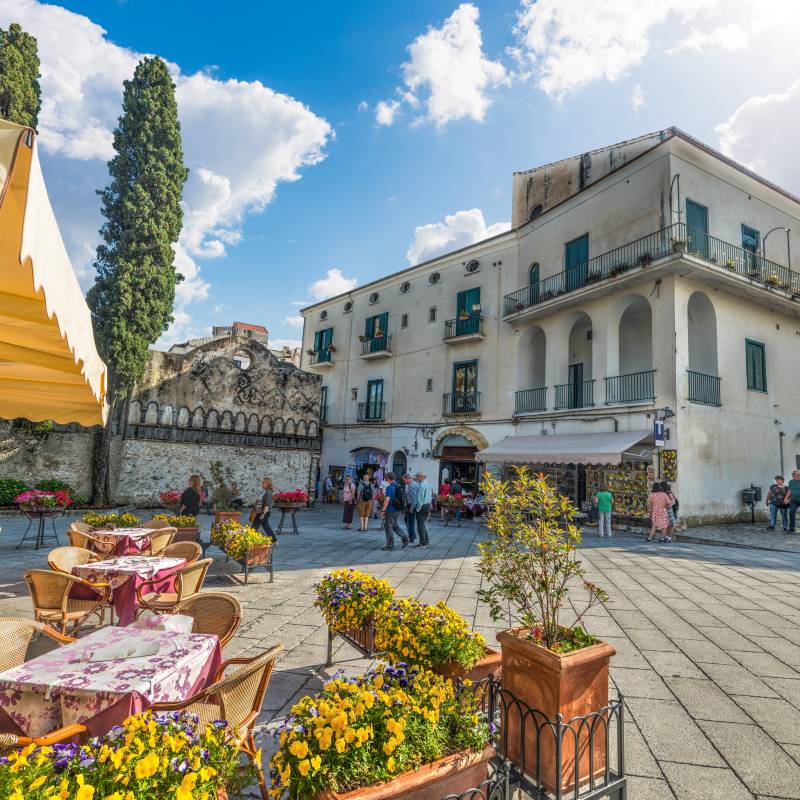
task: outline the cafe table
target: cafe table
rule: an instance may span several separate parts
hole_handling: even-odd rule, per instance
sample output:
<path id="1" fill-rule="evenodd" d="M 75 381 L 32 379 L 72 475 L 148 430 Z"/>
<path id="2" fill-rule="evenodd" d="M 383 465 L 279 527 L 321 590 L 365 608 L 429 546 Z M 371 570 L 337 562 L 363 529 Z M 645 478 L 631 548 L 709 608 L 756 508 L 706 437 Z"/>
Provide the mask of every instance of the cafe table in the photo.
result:
<path id="1" fill-rule="evenodd" d="M 110 558 L 73 567 L 72 573 L 93 583 L 105 583 L 110 586 L 112 593 L 112 604 L 120 626 L 126 626 L 134 620 L 138 609 L 137 590 L 144 582 L 151 582 L 149 592 L 174 592 L 176 575 L 179 569 L 185 565 L 185 559 L 157 556 L 127 555 Z M 76 587 L 73 591 L 77 593 L 85 591 L 84 587 Z"/>
<path id="2" fill-rule="evenodd" d="M 92 531 L 91 536 L 99 543 L 94 547 L 99 553 L 120 555 L 137 554 L 150 547 L 150 537 L 153 531 L 147 528 L 115 528 L 113 529 L 97 529 Z"/>
<path id="3" fill-rule="evenodd" d="M 33 737 L 38 737 L 64 726 L 78 724 L 86 726 L 91 736 L 101 736 L 131 715 L 142 711 L 157 702 L 180 702 L 199 692 L 212 682 L 221 664 L 221 653 L 218 636 L 175 631 L 173 618 L 166 630 L 141 628 L 138 622 L 128 627 L 103 627 L 69 645 L 56 649 L 0 674 L 0 731 Z"/>

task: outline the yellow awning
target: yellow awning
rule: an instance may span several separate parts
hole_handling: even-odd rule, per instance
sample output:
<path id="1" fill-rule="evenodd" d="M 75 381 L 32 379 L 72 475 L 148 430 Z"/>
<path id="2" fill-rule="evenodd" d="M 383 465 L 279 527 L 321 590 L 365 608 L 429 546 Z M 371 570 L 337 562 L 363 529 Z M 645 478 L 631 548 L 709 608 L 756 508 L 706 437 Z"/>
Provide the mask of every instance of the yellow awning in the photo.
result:
<path id="1" fill-rule="evenodd" d="M 66 251 L 48 197 L 40 167 L 35 134 L 29 129 L 0 120 L 0 418 L 10 419 L 22 417 L 35 421 L 76 422 L 86 425 L 103 424 L 107 416 L 106 393 L 107 381 L 106 368 L 96 349 L 89 310 Z"/>

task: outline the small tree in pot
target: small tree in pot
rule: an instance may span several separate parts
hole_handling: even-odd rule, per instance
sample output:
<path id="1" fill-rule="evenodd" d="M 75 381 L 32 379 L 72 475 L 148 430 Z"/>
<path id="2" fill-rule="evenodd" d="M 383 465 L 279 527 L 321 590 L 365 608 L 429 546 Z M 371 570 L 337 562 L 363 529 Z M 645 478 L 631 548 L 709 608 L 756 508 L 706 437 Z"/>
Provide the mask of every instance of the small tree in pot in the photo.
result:
<path id="1" fill-rule="evenodd" d="M 608 706 L 608 664 L 616 650 L 587 633 L 583 623 L 585 613 L 596 604 L 608 600 L 604 591 L 585 579 L 584 569 L 575 554 L 582 537 L 573 522 L 576 513 L 570 500 L 558 494 L 543 477 L 520 467 L 511 481 L 502 481 L 487 475 L 482 483 L 485 499 L 491 510 L 486 522 L 492 538 L 480 544 L 479 570 L 487 587 L 478 592 L 480 599 L 488 604 L 493 620 L 504 618 L 507 609 L 513 608 L 521 625 L 497 634 L 502 646 L 503 689 L 554 722 L 558 713 L 566 720 L 597 712 Z M 549 791 L 556 786 L 556 776 L 561 770 L 562 786 L 573 785 L 577 768 L 580 780 L 589 779 L 589 747 L 587 730 L 565 741 L 561 765 L 556 764 L 555 738 L 537 735 L 535 720 L 523 719 L 518 708 L 509 707 L 506 720 L 509 758 L 532 768 L 540 758 L 542 781 Z M 595 731 L 592 762 L 595 776 L 605 769 L 605 729 Z M 560 612 L 567 611 L 570 588 L 583 587 L 582 609 L 568 625 Z M 524 738 L 520 736 L 520 725 L 526 725 Z"/>
<path id="2" fill-rule="evenodd" d="M 232 487 L 233 481 L 233 475 L 229 466 L 225 466 L 219 461 L 213 461 L 210 465 L 212 480 L 211 490 L 214 506 L 214 513 L 215 521 L 227 519 L 234 519 L 238 521 L 241 517 L 241 511 L 233 506 L 236 493 Z"/>

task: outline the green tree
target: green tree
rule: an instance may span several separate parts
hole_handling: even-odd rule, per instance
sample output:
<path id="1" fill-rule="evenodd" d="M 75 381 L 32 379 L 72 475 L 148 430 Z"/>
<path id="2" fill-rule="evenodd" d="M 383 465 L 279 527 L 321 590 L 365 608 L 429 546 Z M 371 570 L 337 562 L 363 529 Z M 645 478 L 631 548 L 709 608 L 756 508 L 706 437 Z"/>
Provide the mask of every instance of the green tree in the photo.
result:
<path id="1" fill-rule="evenodd" d="M 7 30 L 0 29 L 0 118 L 36 129 L 38 124 L 38 116 L 41 106 L 41 96 L 39 80 L 40 63 L 36 38 L 25 32 L 18 23 L 12 23 Z"/>
<path id="2" fill-rule="evenodd" d="M 114 134 L 114 156 L 109 163 L 110 183 L 100 193 L 105 222 L 100 231 L 102 242 L 98 248 L 95 263 L 98 278 L 88 295 L 98 346 L 109 368 L 109 396 L 113 420 L 115 408 L 128 394 L 143 374 L 147 364 L 149 348 L 171 323 L 176 284 L 183 278 L 174 269 L 174 247 L 182 227 L 181 195 L 188 173 L 183 162 L 183 153 L 174 87 L 165 63 L 160 58 L 145 58 L 137 66 L 132 80 L 124 82 L 123 110 Z M 107 426 L 95 474 L 95 495 L 105 499 L 110 430 Z"/>

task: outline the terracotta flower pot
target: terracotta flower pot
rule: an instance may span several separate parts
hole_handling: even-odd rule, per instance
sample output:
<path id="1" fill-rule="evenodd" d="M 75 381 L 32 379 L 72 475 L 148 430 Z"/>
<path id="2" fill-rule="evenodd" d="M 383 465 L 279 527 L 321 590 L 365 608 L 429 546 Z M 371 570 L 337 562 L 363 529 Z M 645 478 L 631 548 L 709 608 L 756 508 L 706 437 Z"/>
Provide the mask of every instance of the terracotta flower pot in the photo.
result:
<path id="1" fill-rule="evenodd" d="M 248 567 L 263 565 L 268 563 L 271 546 L 270 544 L 264 544 L 248 549 L 242 562 L 247 564 Z"/>
<path id="2" fill-rule="evenodd" d="M 448 795 L 459 795 L 471 788 L 477 787 L 488 778 L 488 761 L 494 753 L 494 748 L 488 746 L 480 753 L 465 751 L 448 756 L 409 772 L 403 773 L 387 783 L 382 783 L 344 793 L 339 793 L 328 790 L 318 793 L 314 800 L 437 800 Z"/>
<path id="3" fill-rule="evenodd" d="M 173 539 L 173 543 L 177 542 L 188 541 L 196 542 L 198 539 L 199 527 L 187 527 L 185 528 L 177 528 Z"/>
<path id="4" fill-rule="evenodd" d="M 223 786 L 217 788 L 217 800 L 228 800 L 228 794 L 226 788 Z"/>
<path id="5" fill-rule="evenodd" d="M 482 680 L 493 674 L 495 678 L 499 678 L 501 674 L 502 655 L 500 651 L 487 647 L 484 656 L 470 668 L 466 669 L 454 661 L 448 662 L 432 670 L 445 677 L 454 678 L 468 679 L 474 682 Z"/>
<path id="6" fill-rule="evenodd" d="M 235 520 L 236 522 L 240 522 L 242 513 L 241 511 L 213 511 L 215 522 L 230 520 Z"/>
<path id="7" fill-rule="evenodd" d="M 609 661 L 616 651 L 611 645 L 602 642 L 564 655 L 556 654 L 527 639 L 527 629 L 519 628 L 500 632 L 496 637 L 502 646 L 503 689 L 554 723 L 559 712 L 565 721 L 597 712 L 608 705 L 608 679 Z M 540 715 L 528 715 L 524 722 L 524 747 L 520 744 L 520 712 L 513 704 L 508 706 L 503 724 L 508 757 L 527 774 L 536 779 L 537 749 L 537 726 L 541 729 L 538 745 L 541 783 L 547 791 L 555 791 L 559 768 L 556 763 L 556 736 Z M 589 780 L 589 732 L 586 724 L 580 729 L 576 723 L 571 730 L 565 727 L 562 740 L 561 787 L 574 786 L 576 765 L 580 784 Z M 596 778 L 603 774 L 606 766 L 606 728 L 601 720 L 594 727 L 592 763 Z"/>

